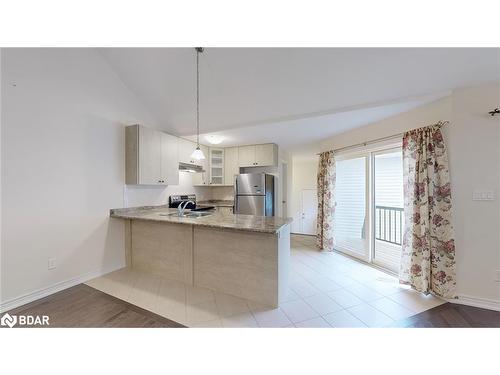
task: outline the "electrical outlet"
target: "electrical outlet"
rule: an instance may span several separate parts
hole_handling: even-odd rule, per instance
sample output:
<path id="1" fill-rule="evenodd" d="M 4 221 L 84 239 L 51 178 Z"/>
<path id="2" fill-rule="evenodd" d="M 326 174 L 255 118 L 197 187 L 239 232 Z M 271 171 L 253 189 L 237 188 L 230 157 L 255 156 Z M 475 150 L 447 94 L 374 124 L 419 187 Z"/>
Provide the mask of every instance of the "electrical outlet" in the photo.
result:
<path id="1" fill-rule="evenodd" d="M 56 268 L 56 258 L 49 258 L 48 261 L 48 270 L 51 270 Z"/>

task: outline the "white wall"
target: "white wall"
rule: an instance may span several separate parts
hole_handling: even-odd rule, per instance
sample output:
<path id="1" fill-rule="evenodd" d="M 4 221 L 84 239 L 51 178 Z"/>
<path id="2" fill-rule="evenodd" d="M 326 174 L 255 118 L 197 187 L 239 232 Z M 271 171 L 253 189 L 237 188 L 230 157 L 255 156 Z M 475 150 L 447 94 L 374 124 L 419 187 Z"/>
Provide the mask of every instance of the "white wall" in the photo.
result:
<path id="1" fill-rule="evenodd" d="M 300 233 L 300 225 L 302 193 L 303 189 L 317 189 L 317 180 L 318 158 L 314 158 L 309 160 L 299 160 L 293 159 L 292 164 L 292 177 L 291 200 L 289 216 L 293 218 L 291 229 L 292 233 Z"/>
<path id="2" fill-rule="evenodd" d="M 320 143 L 322 151 L 344 147 L 374 139 L 385 137 L 429 124 L 434 123 L 440 120 L 450 120 L 451 112 L 451 98 L 447 97 L 422 107 L 379 121 L 327 139 Z"/>
<path id="3" fill-rule="evenodd" d="M 139 123 L 154 127 L 158 124 L 93 49 L 3 49 L 1 57 L 2 130 L 1 149 L 2 171 L 2 208 L 1 299 L 2 303 L 41 289 L 47 288 L 72 279 L 121 267 L 124 263 L 123 223 L 108 217 L 110 208 L 124 206 L 124 125 Z M 57 268 L 49 271 L 46 263 L 50 257 L 57 257 Z M 130 194 L 128 199 L 147 203 L 140 191 L 138 198 Z"/>
<path id="4" fill-rule="evenodd" d="M 448 149 L 452 187 L 453 203 L 453 221 L 455 230 L 457 269 L 457 293 L 464 301 L 468 296 L 473 298 L 472 304 L 484 298 L 483 305 L 500 307 L 500 282 L 494 281 L 496 270 L 500 269 L 500 239 L 499 235 L 500 221 L 500 117 L 490 117 L 486 113 L 500 104 L 500 83 L 456 90 L 452 92 L 450 97 L 382 121 L 336 136 L 321 143 L 321 150 L 327 150 L 347 146 L 368 140 L 384 137 L 411 129 L 432 124 L 440 120 L 448 120 L 452 123 L 444 128 L 443 132 Z M 493 189 L 496 195 L 495 202 L 483 202 L 471 201 L 474 188 Z"/>
<path id="5" fill-rule="evenodd" d="M 449 152 L 451 181 L 453 198 L 453 212 L 457 257 L 457 290 L 461 295 L 492 299 L 500 302 L 500 282 L 495 282 L 495 271 L 500 269 L 500 240 L 498 235 L 500 227 L 500 117 L 491 117 L 486 113 L 500 105 L 500 84 L 475 87 L 454 91 L 452 99 L 452 124 L 444 133 Z M 491 189 L 495 191 L 495 200 L 490 202 L 472 200 L 472 193 L 475 188 Z"/>

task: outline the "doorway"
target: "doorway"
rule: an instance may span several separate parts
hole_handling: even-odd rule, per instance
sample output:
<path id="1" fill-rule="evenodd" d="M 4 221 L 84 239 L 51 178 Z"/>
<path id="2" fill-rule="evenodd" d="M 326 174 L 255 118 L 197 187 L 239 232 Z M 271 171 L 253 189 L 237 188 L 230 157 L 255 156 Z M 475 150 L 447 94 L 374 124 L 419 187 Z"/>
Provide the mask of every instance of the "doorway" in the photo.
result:
<path id="1" fill-rule="evenodd" d="M 398 272 L 401 253 L 402 231 L 404 225 L 403 204 L 403 175 L 401 143 L 377 145 L 365 150 L 338 154 L 336 158 L 336 175 L 334 227 L 334 237 L 335 249 L 346 254 L 376 265 L 394 273 Z"/>
<path id="2" fill-rule="evenodd" d="M 286 162 L 282 162 L 281 166 L 282 170 L 281 177 L 281 183 L 282 191 L 281 193 L 282 217 L 285 218 L 288 216 L 287 204 L 288 198 L 287 199 L 288 193 L 288 188 L 287 190 L 288 182 L 288 165 Z"/>
<path id="3" fill-rule="evenodd" d="M 300 234 L 311 235 L 316 235 L 317 217 L 317 208 L 318 204 L 317 191 L 316 189 L 303 189 L 301 192 L 301 210 L 299 228 Z"/>

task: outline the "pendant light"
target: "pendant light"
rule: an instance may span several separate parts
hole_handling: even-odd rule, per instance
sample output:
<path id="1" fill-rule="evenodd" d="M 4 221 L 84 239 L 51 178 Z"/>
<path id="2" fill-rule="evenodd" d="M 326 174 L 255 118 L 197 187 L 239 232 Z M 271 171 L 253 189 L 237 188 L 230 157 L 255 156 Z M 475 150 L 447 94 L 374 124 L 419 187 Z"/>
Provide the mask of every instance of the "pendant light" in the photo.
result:
<path id="1" fill-rule="evenodd" d="M 196 92 L 196 113 L 197 135 L 197 146 L 191 155 L 192 159 L 201 160 L 205 159 L 205 156 L 200 148 L 199 137 L 200 132 L 199 129 L 199 55 L 205 50 L 201 47 L 196 47 L 196 75 L 197 73 L 196 81 L 197 85 Z"/>

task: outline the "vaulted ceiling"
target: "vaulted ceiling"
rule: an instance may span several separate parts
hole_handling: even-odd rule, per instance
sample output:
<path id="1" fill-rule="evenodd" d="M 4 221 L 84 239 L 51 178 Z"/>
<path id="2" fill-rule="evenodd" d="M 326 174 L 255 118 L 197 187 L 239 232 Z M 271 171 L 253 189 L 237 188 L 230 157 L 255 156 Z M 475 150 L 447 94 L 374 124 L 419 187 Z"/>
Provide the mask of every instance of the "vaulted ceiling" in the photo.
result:
<path id="1" fill-rule="evenodd" d="M 202 133 L 218 133 L 226 136 L 226 143 L 276 142 L 284 147 L 294 147 L 328 137 L 413 108 L 446 95 L 451 89 L 493 81 L 500 81 L 500 49 L 432 48 L 206 48 L 200 59 L 200 121 Z M 183 137 L 195 134 L 195 96 L 196 80 L 195 50 L 191 48 L 112 48 L 99 50 L 124 83 L 151 112 L 163 129 Z"/>

